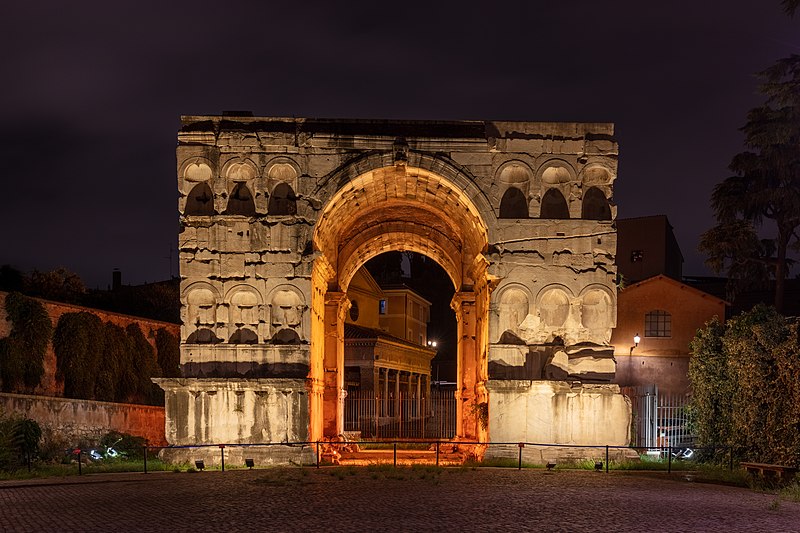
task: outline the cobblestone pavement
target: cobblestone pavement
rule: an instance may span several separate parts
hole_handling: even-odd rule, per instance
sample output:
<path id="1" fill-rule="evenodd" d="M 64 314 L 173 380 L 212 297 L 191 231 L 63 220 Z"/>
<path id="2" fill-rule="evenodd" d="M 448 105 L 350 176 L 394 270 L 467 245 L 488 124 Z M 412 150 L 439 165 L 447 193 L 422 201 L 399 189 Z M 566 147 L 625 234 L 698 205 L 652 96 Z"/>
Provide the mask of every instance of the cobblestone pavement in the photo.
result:
<path id="1" fill-rule="evenodd" d="M 738 488 L 671 480 L 637 474 L 578 471 L 435 469 L 342 468 L 332 469 L 295 468 L 246 471 L 99 475 L 63 479 L 0 483 L 0 531 L 377 531 L 506 531 L 623 532 L 632 531 L 777 532 L 800 531 L 800 503 L 777 500 L 775 496 Z"/>

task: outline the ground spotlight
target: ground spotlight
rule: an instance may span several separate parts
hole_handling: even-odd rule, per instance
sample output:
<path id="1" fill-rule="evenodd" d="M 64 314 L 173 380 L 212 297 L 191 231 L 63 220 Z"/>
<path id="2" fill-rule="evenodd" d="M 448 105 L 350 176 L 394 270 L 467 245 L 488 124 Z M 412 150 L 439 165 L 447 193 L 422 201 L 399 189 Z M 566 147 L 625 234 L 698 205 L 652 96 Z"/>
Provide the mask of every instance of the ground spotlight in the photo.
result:
<path id="1" fill-rule="evenodd" d="M 555 462 L 548 462 L 546 465 L 547 470 L 550 471 L 554 469 L 557 465 Z"/>
<path id="2" fill-rule="evenodd" d="M 203 471 L 205 467 L 204 462 L 203 460 L 196 460 L 195 462 L 195 466 L 197 470 Z"/>
<path id="3" fill-rule="evenodd" d="M 601 471 L 603 468 L 603 462 L 601 461 L 596 461 L 594 467 L 596 472 L 597 471 Z"/>
<path id="4" fill-rule="evenodd" d="M 254 466 L 254 460 L 251 458 L 246 458 L 245 461 L 245 465 L 250 469 L 252 469 Z"/>

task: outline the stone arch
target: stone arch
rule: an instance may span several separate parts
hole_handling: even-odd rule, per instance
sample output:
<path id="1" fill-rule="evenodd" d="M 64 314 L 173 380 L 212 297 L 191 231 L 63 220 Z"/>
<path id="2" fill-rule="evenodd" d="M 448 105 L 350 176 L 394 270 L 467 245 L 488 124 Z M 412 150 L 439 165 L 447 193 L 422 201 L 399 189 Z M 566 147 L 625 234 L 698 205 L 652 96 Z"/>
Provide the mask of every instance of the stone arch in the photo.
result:
<path id="1" fill-rule="evenodd" d="M 297 212 L 296 197 L 293 188 L 287 183 L 281 182 L 274 187 L 270 196 L 268 206 L 268 214 L 272 216 L 280 216 L 295 215 Z"/>
<path id="2" fill-rule="evenodd" d="M 256 216 L 256 211 L 254 198 L 247 184 L 243 182 L 236 182 L 229 196 L 227 205 L 224 214 L 229 215 Z"/>
<path id="3" fill-rule="evenodd" d="M 562 328 L 566 323 L 570 313 L 571 291 L 566 287 L 562 285 L 552 284 L 542 289 L 537 297 L 537 309 L 543 326 L 547 328 Z"/>
<path id="4" fill-rule="evenodd" d="M 501 200 L 499 210 L 499 218 L 504 219 L 517 219 L 528 218 L 528 206 L 527 199 L 522 191 L 518 187 L 510 186 L 505 192 Z"/>
<path id="5" fill-rule="evenodd" d="M 188 182 L 195 182 L 193 183 L 208 181 L 214 176 L 213 164 L 207 159 L 203 157 L 192 157 L 185 160 L 178 173 L 180 178 Z"/>
<path id="6" fill-rule="evenodd" d="M 565 184 L 571 182 L 577 181 L 577 175 L 573 166 L 566 161 L 559 159 L 549 159 L 542 164 L 537 171 L 537 181 L 545 186 L 551 186 Z"/>
<path id="7" fill-rule="evenodd" d="M 214 197 L 208 182 L 204 182 L 195 184 L 187 197 L 184 209 L 184 214 L 188 216 L 211 216 L 215 214 L 214 203 Z"/>
<path id="8" fill-rule="evenodd" d="M 613 175 L 611 170 L 603 164 L 597 163 L 592 163 L 583 168 L 581 175 L 581 180 L 584 186 L 598 186 L 609 185 L 613 180 Z"/>
<path id="9" fill-rule="evenodd" d="M 565 198 L 561 191 L 557 188 L 549 188 L 543 196 L 541 202 L 540 214 L 539 218 L 546 219 L 570 219 L 569 209 Z"/>
<path id="10" fill-rule="evenodd" d="M 404 160 L 395 164 L 395 152 L 372 153 L 347 164 L 327 177 L 312 195 L 325 201 L 313 234 L 314 249 L 317 254 L 312 273 L 312 339 L 325 339 L 322 347 L 312 344 L 312 372 L 325 385 L 318 402 L 323 416 L 317 418 L 316 434 L 336 434 L 342 430 L 344 402 L 344 369 L 337 355 L 344 350 L 344 323 L 349 307 L 346 290 L 355 272 L 370 258 L 390 250 L 412 250 L 432 258 L 444 268 L 457 290 L 452 303 L 461 335 L 472 340 L 458 345 L 460 361 L 457 388 L 462 401 L 458 403 L 457 434 L 478 438 L 482 434 L 475 414 L 467 409 L 470 404 L 486 401 L 485 381 L 489 378 L 487 358 L 480 356 L 488 351 L 488 307 L 490 290 L 484 253 L 487 249 L 489 227 L 482 215 L 482 208 L 496 221 L 496 215 L 484 195 L 471 180 L 447 161 L 412 151 L 400 150 Z"/>
<path id="11" fill-rule="evenodd" d="M 237 285 L 228 291 L 225 300 L 228 306 L 229 342 L 233 344 L 252 344 L 258 342 L 258 334 L 261 321 L 261 305 L 263 301 L 260 293 L 254 288 L 248 285 Z"/>
<path id="12" fill-rule="evenodd" d="M 240 158 L 236 157 L 229 160 L 223 165 L 222 173 L 229 182 L 234 183 L 251 183 L 259 176 L 258 167 L 253 161 L 247 158 Z"/>
<path id="13" fill-rule="evenodd" d="M 185 289 L 183 299 L 185 303 L 184 309 L 186 314 L 182 317 L 184 326 L 187 330 L 187 344 L 212 344 L 220 342 L 215 332 L 217 321 L 217 310 L 219 303 L 219 295 L 215 288 L 209 284 L 200 282 L 192 284 Z"/>
<path id="14" fill-rule="evenodd" d="M 509 343 L 512 339 L 518 343 L 524 343 L 522 329 L 526 327 L 526 322 L 531 310 L 530 305 L 532 301 L 529 289 L 524 285 L 517 283 L 508 283 L 495 291 L 492 297 L 494 303 L 492 308 L 496 325 L 493 329 L 499 336 L 496 342 Z"/>
<path id="15" fill-rule="evenodd" d="M 304 329 L 305 299 L 302 293 L 297 287 L 287 284 L 282 284 L 272 290 L 267 298 L 269 309 L 269 336 L 271 344 L 298 344 L 305 340 Z"/>
<path id="16" fill-rule="evenodd" d="M 609 343 L 612 328 L 616 326 L 616 311 L 614 305 L 614 299 L 605 286 L 599 285 L 590 285 L 583 289 L 580 296 L 581 300 L 581 325 L 589 331 L 589 339 L 599 344 Z"/>
<path id="17" fill-rule="evenodd" d="M 604 193 L 597 187 L 591 187 L 583 193 L 583 197 L 581 213 L 581 218 L 589 220 L 611 220 L 611 211 L 609 203 Z"/>

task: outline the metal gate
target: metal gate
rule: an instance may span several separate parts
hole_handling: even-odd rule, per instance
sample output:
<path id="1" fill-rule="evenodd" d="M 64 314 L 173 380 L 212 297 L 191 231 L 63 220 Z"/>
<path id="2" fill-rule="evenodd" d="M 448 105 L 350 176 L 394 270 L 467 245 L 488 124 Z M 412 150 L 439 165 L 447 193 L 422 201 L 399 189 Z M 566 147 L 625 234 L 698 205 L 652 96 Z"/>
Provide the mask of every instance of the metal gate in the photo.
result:
<path id="1" fill-rule="evenodd" d="M 360 432 L 360 439 L 369 440 L 394 439 L 452 439 L 456 433 L 456 403 L 454 391 L 431 391 L 427 398 L 401 392 L 398 397 L 391 393 L 388 398 L 377 397 L 370 391 L 349 391 L 345 401 L 345 432 Z"/>
<path id="2" fill-rule="evenodd" d="M 685 447 L 693 443 L 694 437 L 689 430 L 687 408 L 691 401 L 691 396 L 659 394 L 658 389 L 655 385 L 640 387 L 626 387 L 622 389 L 623 393 L 631 399 L 633 415 L 632 442 L 634 446 L 651 448 L 672 446 L 679 447 Z"/>

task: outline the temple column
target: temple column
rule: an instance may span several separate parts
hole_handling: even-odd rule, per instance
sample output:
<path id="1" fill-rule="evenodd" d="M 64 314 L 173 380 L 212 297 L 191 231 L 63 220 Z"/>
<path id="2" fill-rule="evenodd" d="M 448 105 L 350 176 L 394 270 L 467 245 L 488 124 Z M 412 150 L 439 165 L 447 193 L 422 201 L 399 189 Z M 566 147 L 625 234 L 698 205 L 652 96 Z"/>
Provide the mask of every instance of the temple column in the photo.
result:
<path id="1" fill-rule="evenodd" d="M 324 348 L 323 433 L 327 436 L 335 436 L 344 432 L 344 401 L 346 394 L 344 387 L 344 331 L 345 315 L 351 305 L 345 293 L 328 291 L 325 295 L 325 307 L 324 324 L 325 336 Z"/>
<path id="2" fill-rule="evenodd" d="M 477 356 L 475 310 L 476 301 L 474 292 L 457 292 L 451 302 L 451 307 L 455 312 L 458 326 L 457 339 L 457 385 L 455 396 L 457 403 L 456 428 L 456 435 L 461 438 L 468 439 L 478 439 L 476 416 L 474 414 L 476 407 L 476 396 Z"/>

